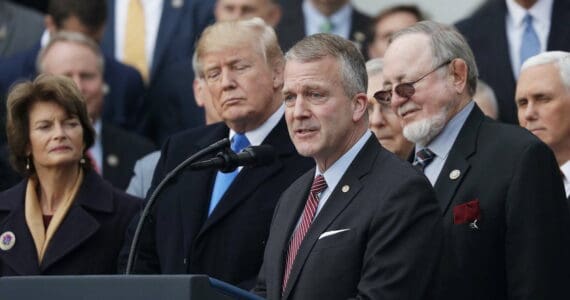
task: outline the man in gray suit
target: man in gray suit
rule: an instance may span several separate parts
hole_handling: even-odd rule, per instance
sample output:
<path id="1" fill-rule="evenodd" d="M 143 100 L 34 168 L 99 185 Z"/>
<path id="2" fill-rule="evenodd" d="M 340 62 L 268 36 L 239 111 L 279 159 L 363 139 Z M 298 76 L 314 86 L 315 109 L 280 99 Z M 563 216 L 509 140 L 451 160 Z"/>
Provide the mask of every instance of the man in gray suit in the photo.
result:
<path id="1" fill-rule="evenodd" d="M 0 0 L 0 58 L 8 57 L 14 54 L 32 47 L 41 36 L 44 30 L 44 23 L 43 16 L 39 13 L 35 11 L 10 2 L 5 0 Z"/>
<path id="2" fill-rule="evenodd" d="M 288 133 L 300 155 L 314 158 L 317 166 L 303 175 L 283 193 L 275 210 L 262 266 L 254 292 L 269 299 L 340 299 L 355 298 L 378 299 L 430 299 L 430 280 L 434 275 L 440 253 L 443 233 L 437 202 L 428 181 L 410 166 L 382 147 L 368 129 L 367 102 L 367 75 L 363 58 L 356 47 L 349 41 L 332 34 L 317 34 L 305 38 L 294 46 L 286 55 L 285 80 L 283 92 Z"/>

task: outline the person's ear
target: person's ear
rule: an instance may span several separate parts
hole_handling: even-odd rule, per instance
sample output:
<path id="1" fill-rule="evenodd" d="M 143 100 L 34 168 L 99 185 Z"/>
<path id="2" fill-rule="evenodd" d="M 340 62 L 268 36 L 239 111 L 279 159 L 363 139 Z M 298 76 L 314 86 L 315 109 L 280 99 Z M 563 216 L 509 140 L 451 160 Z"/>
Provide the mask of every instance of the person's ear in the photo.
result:
<path id="1" fill-rule="evenodd" d="M 268 15 L 267 15 L 266 19 L 266 23 L 272 27 L 275 28 L 279 23 L 281 19 L 282 15 L 282 10 L 280 5 L 276 3 L 273 3 L 269 9 Z"/>
<path id="2" fill-rule="evenodd" d="M 367 109 L 368 103 L 368 98 L 366 94 L 364 93 L 357 93 L 353 98 L 352 102 L 353 118 L 352 118 L 354 122 L 360 121 L 362 118 L 366 116 Z"/>
<path id="3" fill-rule="evenodd" d="M 44 19 L 44 24 L 46 28 L 46 29 L 50 34 L 54 34 L 57 30 L 57 27 L 53 18 L 51 15 L 46 15 Z"/>
<path id="4" fill-rule="evenodd" d="M 463 93 L 466 87 L 467 83 L 468 71 L 468 67 L 466 63 L 463 59 L 454 59 L 450 64 L 449 70 L 453 87 L 456 91 L 459 94 Z"/>

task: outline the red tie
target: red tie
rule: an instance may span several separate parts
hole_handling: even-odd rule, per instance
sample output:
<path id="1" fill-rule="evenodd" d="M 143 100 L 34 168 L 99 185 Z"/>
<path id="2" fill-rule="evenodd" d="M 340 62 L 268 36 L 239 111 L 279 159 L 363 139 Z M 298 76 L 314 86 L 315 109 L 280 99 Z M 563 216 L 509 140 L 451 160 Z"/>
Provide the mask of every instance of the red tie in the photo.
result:
<path id="1" fill-rule="evenodd" d="M 301 217 L 301 222 L 294 233 L 291 239 L 288 251 L 284 273 L 282 289 L 282 293 L 285 290 L 295 258 L 302 242 L 309 228 L 313 221 L 318 205 L 319 199 L 318 194 L 328 187 L 322 175 L 318 175 L 313 181 L 309 195 Z"/>

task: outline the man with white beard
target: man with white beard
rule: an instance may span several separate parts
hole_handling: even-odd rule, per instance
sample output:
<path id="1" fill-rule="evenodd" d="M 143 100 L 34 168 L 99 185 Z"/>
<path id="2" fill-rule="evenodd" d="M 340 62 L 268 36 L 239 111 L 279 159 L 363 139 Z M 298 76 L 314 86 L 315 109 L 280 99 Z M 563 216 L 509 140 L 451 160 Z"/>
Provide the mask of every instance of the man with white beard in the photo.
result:
<path id="1" fill-rule="evenodd" d="M 472 99 L 477 86 L 477 69 L 473 55 L 464 38 L 452 28 L 435 22 L 425 21 L 396 33 L 384 57 L 384 89 L 375 93 L 377 101 L 389 102 L 402 120 L 404 136 L 415 143 L 414 165 L 424 172 L 434 187 L 442 212 L 445 234 L 439 286 L 436 291 L 436 299 L 565 299 L 570 299 L 569 281 L 570 257 L 566 252 L 570 247 L 570 215 L 568 211 L 561 177 L 555 157 L 549 148 L 526 130 L 496 122 L 484 116 Z"/>

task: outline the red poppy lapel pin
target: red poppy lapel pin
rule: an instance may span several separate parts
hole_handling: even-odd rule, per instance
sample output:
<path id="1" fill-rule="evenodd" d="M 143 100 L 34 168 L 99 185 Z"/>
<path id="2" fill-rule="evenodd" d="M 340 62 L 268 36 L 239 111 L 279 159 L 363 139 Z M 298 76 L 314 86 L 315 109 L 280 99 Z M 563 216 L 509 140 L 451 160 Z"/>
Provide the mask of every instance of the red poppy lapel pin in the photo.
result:
<path id="1" fill-rule="evenodd" d="M 481 216 L 480 208 L 478 199 L 474 199 L 474 200 L 458 205 L 453 208 L 454 224 L 464 224 L 469 223 L 469 227 L 472 229 L 479 229 L 477 222 L 480 220 Z"/>

